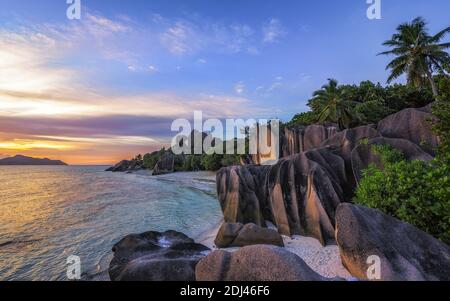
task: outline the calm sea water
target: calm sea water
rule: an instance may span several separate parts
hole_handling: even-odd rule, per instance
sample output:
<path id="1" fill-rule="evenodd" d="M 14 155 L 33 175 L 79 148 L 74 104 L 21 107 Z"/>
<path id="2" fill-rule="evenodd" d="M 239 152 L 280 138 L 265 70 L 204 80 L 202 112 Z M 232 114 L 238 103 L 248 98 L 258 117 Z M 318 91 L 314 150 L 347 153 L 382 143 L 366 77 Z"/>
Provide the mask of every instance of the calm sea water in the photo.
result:
<path id="1" fill-rule="evenodd" d="M 104 279 L 111 256 L 111 247 L 124 236 L 131 233 L 139 233 L 151 230 L 162 231 L 170 229 L 181 231 L 193 238 L 218 223 L 222 216 L 215 195 L 214 175 L 209 173 L 180 173 L 156 177 L 152 177 L 146 172 L 130 174 L 104 172 L 105 167 L 65 166 L 20 166 L 4 167 L 0 166 L 0 280 L 66 280 L 67 256 L 76 255 L 81 258 L 83 279 Z"/>

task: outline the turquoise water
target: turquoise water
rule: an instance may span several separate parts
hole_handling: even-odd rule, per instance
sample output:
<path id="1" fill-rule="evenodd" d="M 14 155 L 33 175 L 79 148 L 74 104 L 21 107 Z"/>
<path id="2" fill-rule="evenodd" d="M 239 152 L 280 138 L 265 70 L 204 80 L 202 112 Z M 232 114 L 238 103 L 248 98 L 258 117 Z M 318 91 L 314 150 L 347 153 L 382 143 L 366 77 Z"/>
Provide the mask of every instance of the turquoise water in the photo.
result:
<path id="1" fill-rule="evenodd" d="M 147 171 L 133 174 L 104 172 L 105 167 L 62 166 L 34 167 L 20 166 L 0 167 L 0 280 L 66 280 L 67 256 L 74 255 L 81 257 L 82 279 L 104 279 L 111 255 L 111 246 L 124 236 L 131 233 L 139 233 L 151 230 L 162 231 L 170 229 L 181 231 L 192 237 L 196 237 L 202 232 L 218 223 L 222 216 L 215 194 L 214 173 L 180 173 L 156 177 L 151 177 Z"/>

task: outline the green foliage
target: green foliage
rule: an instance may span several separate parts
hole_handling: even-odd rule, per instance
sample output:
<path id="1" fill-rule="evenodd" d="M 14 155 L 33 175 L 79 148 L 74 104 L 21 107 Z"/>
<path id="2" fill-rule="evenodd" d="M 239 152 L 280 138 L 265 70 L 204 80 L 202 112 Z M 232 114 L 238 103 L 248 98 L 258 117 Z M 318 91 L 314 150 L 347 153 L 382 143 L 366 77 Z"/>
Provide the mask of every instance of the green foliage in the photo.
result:
<path id="1" fill-rule="evenodd" d="M 363 173 L 363 177 L 356 191 L 355 202 L 369 207 L 378 209 L 387 214 L 407 222 L 440 239 L 446 243 L 450 243 L 450 179 L 449 164 L 436 159 L 429 163 L 420 161 L 406 161 L 401 153 L 386 146 L 379 146 L 371 148 L 381 157 L 383 169 L 371 164 Z"/>
<path id="2" fill-rule="evenodd" d="M 391 110 L 392 110 L 392 113 L 402 110 L 406 108 L 414 108 L 421 107 L 425 106 L 433 101 L 433 95 L 431 89 L 427 88 L 417 88 L 407 85 L 396 84 L 391 86 L 387 86 L 383 95 L 385 102 L 385 106 Z"/>
<path id="3" fill-rule="evenodd" d="M 364 81 L 357 85 L 341 85 L 336 87 L 333 93 L 341 99 L 346 99 L 338 104 L 345 107 L 345 111 L 349 113 L 346 117 L 350 118 L 350 126 L 366 125 L 376 123 L 389 115 L 404 109 L 413 107 L 423 107 L 433 101 L 433 95 L 430 88 L 417 88 L 406 85 L 397 84 L 384 87 L 379 84 L 375 84 L 369 81 Z M 319 100 L 317 96 L 307 101 L 311 111 L 295 115 L 293 119 L 287 124 L 290 126 L 300 125 L 305 126 L 320 122 L 320 115 L 324 112 L 329 113 L 330 111 L 325 111 L 327 108 L 327 101 Z M 331 112 L 325 120 L 333 122 L 337 122 L 337 118 L 333 117 L 335 108 L 331 108 Z"/>
<path id="4" fill-rule="evenodd" d="M 344 96 L 344 90 L 338 86 L 338 82 L 334 79 L 329 79 L 328 84 L 324 85 L 321 89 L 314 92 L 313 94 L 313 98 L 310 102 L 310 105 L 314 112 L 318 112 L 318 122 L 322 123 L 327 122 L 337 123 L 341 129 L 349 128 L 354 121 L 355 117 L 351 109 L 351 104 Z"/>
<path id="5" fill-rule="evenodd" d="M 406 108 L 412 108 L 423 107 L 433 101 L 433 96 L 431 90 L 426 88 L 416 88 L 406 85 L 396 84 L 383 87 L 379 84 L 375 84 L 369 81 L 362 81 L 359 86 L 355 85 L 349 85 L 341 86 L 345 98 L 351 101 L 354 105 L 353 109 L 358 117 L 361 125 L 376 123 L 387 116 Z"/>
<path id="6" fill-rule="evenodd" d="M 437 101 L 433 104 L 432 111 L 434 115 L 437 119 L 437 121 L 433 122 L 433 129 L 435 133 L 439 136 L 440 140 L 440 145 L 438 149 L 438 159 L 445 162 L 446 164 L 450 164 L 450 77 L 446 76 L 441 76 L 438 78 L 438 82 L 440 94 Z"/>
<path id="7" fill-rule="evenodd" d="M 372 100 L 365 102 L 357 104 L 354 109 L 356 116 L 358 116 L 360 124 L 372 124 L 376 123 L 394 111 L 388 108 L 384 105 L 384 101 L 376 100 Z"/>
<path id="8" fill-rule="evenodd" d="M 317 122 L 319 118 L 317 113 L 313 111 L 307 111 L 309 112 L 305 112 L 297 114 L 293 117 L 293 119 L 286 125 L 291 126 L 306 126 L 311 125 Z"/>
<path id="9" fill-rule="evenodd" d="M 204 166 L 202 164 L 202 156 L 198 155 L 189 155 L 185 158 L 184 165 L 184 170 L 187 171 L 197 171 L 204 170 Z"/>
<path id="10" fill-rule="evenodd" d="M 225 154 L 222 159 L 221 164 L 223 167 L 227 167 L 236 165 L 240 165 L 240 155 L 229 155 Z"/>
<path id="11" fill-rule="evenodd" d="M 165 148 L 161 149 L 161 150 L 150 153 L 145 154 L 143 157 L 143 164 L 144 168 L 152 170 L 155 166 L 156 164 L 159 160 L 164 154 L 166 152 Z"/>
<path id="12" fill-rule="evenodd" d="M 236 165 L 240 165 L 240 155 L 216 154 L 208 154 L 204 153 L 201 155 L 174 155 L 174 170 L 177 171 L 202 171 L 200 170 L 216 171 L 223 167 L 226 167 Z M 163 148 L 161 150 L 146 154 L 141 158 L 144 168 L 149 169 L 153 169 L 159 160 L 166 154 L 172 150 Z M 237 144 L 236 142 L 234 148 L 234 153 L 237 153 Z M 139 154 L 135 160 L 141 157 Z M 248 150 L 248 141 L 246 147 Z M 224 146 L 227 144 L 224 141 Z"/>
<path id="13" fill-rule="evenodd" d="M 206 155 L 202 156 L 202 164 L 206 170 L 215 171 L 219 170 L 222 166 L 222 160 L 223 156 L 218 154 L 212 154 L 210 155 Z"/>
<path id="14" fill-rule="evenodd" d="M 174 158 L 174 171 L 184 171 L 185 160 L 183 156 L 184 155 L 175 155 Z"/>

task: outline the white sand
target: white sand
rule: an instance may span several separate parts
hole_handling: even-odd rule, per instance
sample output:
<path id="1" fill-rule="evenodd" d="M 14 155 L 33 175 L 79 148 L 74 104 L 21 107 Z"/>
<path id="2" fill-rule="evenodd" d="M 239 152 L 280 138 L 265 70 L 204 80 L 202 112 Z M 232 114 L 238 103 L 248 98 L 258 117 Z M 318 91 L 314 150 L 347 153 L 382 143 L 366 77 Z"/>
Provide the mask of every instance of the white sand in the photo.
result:
<path id="1" fill-rule="evenodd" d="M 352 277 L 342 264 L 340 258 L 338 246 L 322 246 L 320 242 L 316 239 L 308 237 L 294 236 L 291 238 L 286 236 L 282 236 L 286 249 L 302 258 L 307 263 L 309 267 L 322 276 L 330 278 L 337 277 L 341 277 L 347 279 L 352 279 Z M 214 250 L 218 249 L 214 244 L 214 240 L 220 227 L 220 224 L 199 236 L 196 241 Z M 237 250 L 240 248 L 228 248 L 223 250 L 232 252 Z M 269 228 L 274 228 L 273 226 L 269 224 Z"/>

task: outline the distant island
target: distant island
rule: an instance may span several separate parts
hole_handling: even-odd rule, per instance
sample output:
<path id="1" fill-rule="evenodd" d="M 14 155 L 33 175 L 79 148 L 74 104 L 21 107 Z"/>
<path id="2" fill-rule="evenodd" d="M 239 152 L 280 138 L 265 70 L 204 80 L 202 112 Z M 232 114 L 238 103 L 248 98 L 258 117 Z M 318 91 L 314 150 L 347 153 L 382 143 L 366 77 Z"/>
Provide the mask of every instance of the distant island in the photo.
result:
<path id="1" fill-rule="evenodd" d="M 69 165 L 59 160 L 52 160 L 47 158 L 43 158 L 43 159 L 24 156 L 22 155 L 15 155 L 17 156 L 0 159 L 0 165 Z"/>

